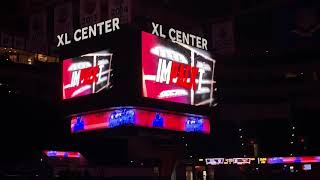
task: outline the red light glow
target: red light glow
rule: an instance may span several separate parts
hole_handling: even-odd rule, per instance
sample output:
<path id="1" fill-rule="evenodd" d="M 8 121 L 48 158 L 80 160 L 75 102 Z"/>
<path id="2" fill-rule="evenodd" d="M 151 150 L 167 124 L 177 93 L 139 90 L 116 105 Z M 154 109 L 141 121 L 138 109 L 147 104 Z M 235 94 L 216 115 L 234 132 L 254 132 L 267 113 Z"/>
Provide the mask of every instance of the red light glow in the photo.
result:
<path id="1" fill-rule="evenodd" d="M 46 154 L 47 157 L 65 158 L 80 158 L 81 154 L 79 152 L 75 152 L 59 151 L 46 150 L 42 152 L 45 154 Z"/>

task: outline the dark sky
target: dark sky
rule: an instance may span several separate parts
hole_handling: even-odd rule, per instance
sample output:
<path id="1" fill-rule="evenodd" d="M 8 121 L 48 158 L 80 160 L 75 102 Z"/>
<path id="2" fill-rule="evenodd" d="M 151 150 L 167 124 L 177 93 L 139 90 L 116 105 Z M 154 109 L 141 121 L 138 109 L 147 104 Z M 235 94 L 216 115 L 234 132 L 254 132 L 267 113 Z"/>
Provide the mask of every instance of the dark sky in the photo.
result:
<path id="1" fill-rule="evenodd" d="M 227 0 L 216 2 L 209 0 L 202 0 L 198 1 L 192 0 L 163 0 L 159 1 L 151 1 L 153 2 L 145 1 L 153 6 L 161 7 L 173 10 L 192 17 L 197 17 L 203 19 L 205 19 L 219 15 L 223 15 L 227 14 L 231 12 L 232 8 L 231 0 Z M 9 30 L 14 30 L 18 32 L 20 31 L 22 32 L 27 30 L 27 22 L 28 16 L 27 16 L 29 9 L 28 4 L 29 6 L 28 0 L 11 0 L 5 2 L 5 5 L 0 5 L 0 14 L 1 20 L 0 24 L 2 29 Z"/>
<path id="2" fill-rule="evenodd" d="M 6 1 L 5 4 L 0 6 L 0 14 L 1 20 L 0 25 L 1 30 L 9 31 L 7 30 L 13 30 L 17 32 L 23 32 L 27 30 L 27 15 L 26 17 L 27 11 L 26 0 L 9 0 L 11 1 Z"/>
<path id="3" fill-rule="evenodd" d="M 179 11 L 184 14 L 196 17 L 203 18 L 207 18 L 214 17 L 218 15 L 224 15 L 231 12 L 232 8 L 232 0 L 215 1 L 213 0 L 198 0 L 200 1 L 192 0 L 162 0 L 160 4 L 163 6 L 174 9 L 174 10 Z M 154 3 L 153 0 L 152 3 Z"/>

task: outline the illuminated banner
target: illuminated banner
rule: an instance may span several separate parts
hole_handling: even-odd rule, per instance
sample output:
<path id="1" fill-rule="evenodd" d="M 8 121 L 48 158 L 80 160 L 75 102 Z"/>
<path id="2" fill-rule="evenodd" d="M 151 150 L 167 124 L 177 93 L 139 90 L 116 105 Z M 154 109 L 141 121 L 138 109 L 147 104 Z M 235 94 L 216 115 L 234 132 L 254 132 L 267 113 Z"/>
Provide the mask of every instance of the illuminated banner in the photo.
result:
<path id="1" fill-rule="evenodd" d="M 320 156 L 304 156 L 300 157 L 281 157 L 261 158 L 207 158 L 205 159 L 206 163 L 206 165 L 224 165 L 233 164 L 242 165 L 249 164 L 253 164 L 253 162 L 256 164 L 285 164 L 304 163 L 320 163 Z"/>
<path id="2" fill-rule="evenodd" d="M 205 158 L 206 164 L 207 165 L 219 165 L 224 164 L 224 158 L 207 158 L 206 160 Z"/>
<path id="3" fill-rule="evenodd" d="M 142 31 L 142 61 L 143 83 L 143 96 L 145 97 L 159 99 L 167 101 L 189 104 L 198 106 L 199 105 L 212 105 L 214 101 L 213 93 L 215 88 L 214 73 L 215 60 L 210 57 L 210 54 L 205 51 L 177 42 L 170 41 Z"/>
<path id="4" fill-rule="evenodd" d="M 268 164 L 285 164 L 302 163 L 316 163 L 320 162 L 320 156 L 304 156 L 302 157 L 276 157 L 268 158 Z"/>
<path id="5" fill-rule="evenodd" d="M 101 129 L 112 128 L 122 126 L 134 126 L 150 128 L 154 128 L 170 130 L 188 132 L 193 132 L 209 134 L 210 132 L 210 126 L 209 119 L 203 116 L 180 114 L 169 112 L 152 111 L 134 107 L 118 107 L 120 108 L 112 109 L 101 112 L 82 115 L 77 115 L 71 118 L 71 133 L 89 131 Z"/>
<path id="6" fill-rule="evenodd" d="M 260 164 L 266 164 L 267 162 L 267 158 L 257 158 L 257 163 Z"/>
<path id="7" fill-rule="evenodd" d="M 106 50 L 101 51 L 80 56 L 75 58 L 67 59 L 63 61 L 63 99 L 67 99 L 79 96 L 87 95 L 100 92 L 100 91 L 105 90 L 111 88 L 111 83 L 110 79 L 112 75 L 112 70 L 111 66 L 112 60 L 112 54 Z"/>
<path id="8" fill-rule="evenodd" d="M 231 164 L 242 165 L 246 165 L 251 164 L 252 161 L 255 161 L 255 158 L 206 158 L 206 165 L 216 165 Z"/>
<path id="9" fill-rule="evenodd" d="M 74 152 L 58 151 L 47 150 L 42 152 L 48 157 L 66 158 L 80 158 L 81 156 L 82 155 L 78 152 Z"/>

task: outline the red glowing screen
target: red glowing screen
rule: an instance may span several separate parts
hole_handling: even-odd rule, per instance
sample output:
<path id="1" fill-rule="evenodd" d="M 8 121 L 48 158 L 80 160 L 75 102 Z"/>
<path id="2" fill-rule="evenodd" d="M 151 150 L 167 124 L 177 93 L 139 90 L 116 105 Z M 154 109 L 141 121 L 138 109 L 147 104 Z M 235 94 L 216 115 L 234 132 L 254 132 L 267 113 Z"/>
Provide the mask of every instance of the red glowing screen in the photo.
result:
<path id="1" fill-rule="evenodd" d="M 211 58 L 210 54 L 208 52 L 180 43 L 167 40 L 145 32 L 142 32 L 142 68 L 143 80 L 142 84 L 143 88 L 143 96 L 145 97 L 180 103 L 195 105 L 195 106 L 202 105 L 208 105 L 210 106 L 214 104 L 214 94 L 215 90 L 214 71 L 215 60 Z"/>
<path id="2" fill-rule="evenodd" d="M 196 132 L 200 133 L 209 134 L 210 132 L 210 127 L 209 118 L 201 116 L 193 115 L 178 114 L 170 112 L 163 112 L 151 110 L 147 110 L 135 107 L 119 107 L 119 108 L 107 110 L 102 112 L 80 115 L 73 116 L 71 119 L 71 131 L 72 133 L 102 129 L 111 128 L 122 126 L 136 126 L 150 128 L 154 128 L 170 130 L 176 131 L 191 132 Z"/>
<path id="3" fill-rule="evenodd" d="M 46 150 L 42 152 L 48 157 L 66 158 L 80 158 L 81 154 L 79 152 L 75 152 L 61 151 Z"/>
<path id="4" fill-rule="evenodd" d="M 301 163 L 313 163 L 320 162 L 320 156 L 303 156 L 301 157 L 278 157 L 268 158 L 268 164 L 284 164 Z"/>
<path id="5" fill-rule="evenodd" d="M 111 66 L 112 58 L 112 54 L 105 50 L 101 51 L 84 55 L 74 58 L 67 59 L 63 61 L 63 99 L 67 99 L 75 97 L 97 93 L 103 90 L 111 88 L 111 82 L 112 70 Z"/>

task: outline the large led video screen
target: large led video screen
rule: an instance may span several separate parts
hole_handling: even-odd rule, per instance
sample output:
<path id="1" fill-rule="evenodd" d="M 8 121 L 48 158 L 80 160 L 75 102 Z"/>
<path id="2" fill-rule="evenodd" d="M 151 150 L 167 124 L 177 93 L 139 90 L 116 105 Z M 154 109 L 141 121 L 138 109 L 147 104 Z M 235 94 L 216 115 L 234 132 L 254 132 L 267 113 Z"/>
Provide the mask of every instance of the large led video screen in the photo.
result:
<path id="1" fill-rule="evenodd" d="M 215 88 L 214 73 L 215 61 L 208 52 L 182 43 L 176 42 L 159 37 L 142 31 L 142 73 L 143 77 L 142 81 L 143 97 L 158 99 L 166 101 L 188 104 L 197 106 L 202 105 L 212 106 L 214 103 L 214 96 Z"/>
<path id="2" fill-rule="evenodd" d="M 63 61 L 63 99 L 67 99 L 91 94 L 97 93 L 104 90 L 110 89 L 112 86 L 111 78 L 112 76 L 112 53 L 106 50 L 102 50 L 102 51 L 86 54 L 78 57 L 67 59 Z"/>
<path id="3" fill-rule="evenodd" d="M 169 112 L 142 109 L 137 107 L 120 107 L 116 108 L 110 109 L 100 112 L 72 116 L 71 120 L 71 132 L 73 133 L 103 129 L 113 128 L 123 126 L 136 126 L 141 127 L 161 129 L 177 131 L 188 132 L 192 132 L 208 134 L 210 133 L 210 123 L 208 118 L 200 115 L 180 114 Z"/>
<path id="4" fill-rule="evenodd" d="M 46 156 L 49 157 L 64 158 L 80 158 L 81 156 L 82 155 L 78 152 L 61 151 L 48 150 L 44 150 L 46 151 L 43 151 Z"/>

